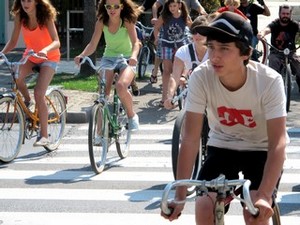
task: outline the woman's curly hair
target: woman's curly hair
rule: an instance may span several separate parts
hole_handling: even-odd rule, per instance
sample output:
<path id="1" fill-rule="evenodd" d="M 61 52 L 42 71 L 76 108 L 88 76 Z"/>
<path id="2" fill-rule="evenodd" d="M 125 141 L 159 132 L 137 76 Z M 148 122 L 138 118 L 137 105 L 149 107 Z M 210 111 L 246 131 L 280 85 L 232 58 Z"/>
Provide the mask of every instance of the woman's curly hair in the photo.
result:
<path id="1" fill-rule="evenodd" d="M 50 20 L 56 21 L 57 16 L 57 12 L 53 5 L 51 4 L 49 0 L 35 0 L 36 6 L 36 13 L 37 21 L 40 27 L 42 27 Z M 29 18 L 27 14 L 23 9 L 21 4 L 21 0 L 14 0 L 12 8 L 10 12 L 13 16 L 20 15 L 20 20 L 25 27 L 29 27 Z"/>
<path id="2" fill-rule="evenodd" d="M 142 12 L 141 8 L 135 3 L 131 0 L 120 0 L 120 4 L 124 5 L 123 6 L 123 10 L 122 8 L 120 16 L 122 20 L 122 26 L 125 20 L 126 21 L 132 23 L 136 23 L 139 16 Z M 107 26 L 108 25 L 109 17 L 109 16 L 105 7 L 106 1 L 107 0 L 100 0 L 98 4 L 97 11 L 97 16 L 98 20 L 103 20 L 103 24 Z"/>

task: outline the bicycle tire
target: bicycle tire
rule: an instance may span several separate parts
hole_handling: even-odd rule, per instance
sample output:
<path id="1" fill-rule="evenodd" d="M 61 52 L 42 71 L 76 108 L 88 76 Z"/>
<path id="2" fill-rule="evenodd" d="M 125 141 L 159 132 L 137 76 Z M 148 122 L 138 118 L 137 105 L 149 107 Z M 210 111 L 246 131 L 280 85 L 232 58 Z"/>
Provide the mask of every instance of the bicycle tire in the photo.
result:
<path id="1" fill-rule="evenodd" d="M 178 104 L 179 110 L 182 110 L 183 106 L 183 102 L 181 96 L 178 100 Z M 177 96 L 179 96 L 181 92 L 181 88 L 179 86 L 176 91 L 177 92 Z"/>
<path id="2" fill-rule="evenodd" d="M 272 225 L 281 225 L 280 214 L 280 209 L 278 204 L 275 200 L 273 208 L 274 213 L 272 217 Z"/>
<path id="3" fill-rule="evenodd" d="M 144 77 L 146 72 L 149 61 L 150 50 L 149 49 L 147 46 L 143 46 L 140 53 L 139 57 L 138 66 L 138 76 L 140 79 Z"/>
<path id="4" fill-rule="evenodd" d="M 126 112 L 119 99 L 118 100 L 117 109 L 116 113 L 116 117 L 118 122 L 118 129 L 116 135 L 115 133 L 116 146 L 117 152 L 120 158 L 122 159 L 127 157 L 129 152 L 131 140 L 131 132 L 128 128 L 128 121 Z"/>
<path id="5" fill-rule="evenodd" d="M 172 141 L 172 167 L 174 179 L 176 180 L 177 166 L 178 157 L 180 149 L 181 136 L 183 127 L 184 126 L 185 110 L 182 110 L 178 115 L 175 122 L 173 130 Z M 201 168 L 202 151 L 199 151 L 199 152 L 195 161 L 195 162 L 191 176 L 191 179 L 197 179 Z M 191 195 L 195 191 L 195 187 L 192 187 L 187 190 L 187 195 Z"/>
<path id="6" fill-rule="evenodd" d="M 91 166 L 93 170 L 96 174 L 99 174 L 104 170 L 105 166 L 108 149 L 109 128 L 108 125 L 109 125 L 108 120 L 107 120 L 105 111 L 101 104 L 97 103 L 95 104 L 94 104 L 91 110 L 89 121 L 88 132 L 88 141 L 89 155 Z M 97 144 L 97 137 L 99 142 Z M 99 129 L 101 130 L 99 133 Z"/>
<path id="7" fill-rule="evenodd" d="M 50 142 L 48 145 L 44 146 L 45 149 L 50 152 L 56 150 L 59 146 L 64 135 L 64 129 L 65 131 L 67 113 L 66 112 L 66 103 L 64 95 L 58 90 L 51 90 L 46 96 L 46 102 L 48 109 L 48 138 Z"/>
<path id="8" fill-rule="evenodd" d="M 18 155 L 21 149 L 21 145 L 23 144 L 24 140 L 24 131 L 25 129 L 24 114 L 19 104 L 15 102 L 15 99 L 11 97 L 4 97 L 6 96 L 0 98 L 0 161 L 7 163 L 15 159 Z"/>
<path id="9" fill-rule="evenodd" d="M 253 48 L 252 59 L 261 63 L 267 65 L 267 58 L 269 53 L 269 49 L 267 43 L 259 39 L 257 44 L 255 48 L 254 50 Z"/>
<path id="10" fill-rule="evenodd" d="M 289 112 L 290 106 L 291 97 L 292 81 L 291 74 L 291 70 L 289 66 L 285 67 L 283 67 L 281 73 L 284 82 L 284 86 L 286 97 L 286 111 Z"/>

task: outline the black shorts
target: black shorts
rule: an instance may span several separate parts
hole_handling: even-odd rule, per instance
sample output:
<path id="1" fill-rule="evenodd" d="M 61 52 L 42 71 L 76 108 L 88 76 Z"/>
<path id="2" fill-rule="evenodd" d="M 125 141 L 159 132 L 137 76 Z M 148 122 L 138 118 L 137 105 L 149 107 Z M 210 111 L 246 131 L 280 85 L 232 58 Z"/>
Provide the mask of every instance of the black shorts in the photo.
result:
<path id="1" fill-rule="evenodd" d="M 257 190 L 261 182 L 263 174 L 264 168 L 265 163 L 267 158 L 267 152 L 263 151 L 240 151 L 225 149 L 218 148 L 216 147 L 208 146 L 207 158 L 205 160 L 204 164 L 201 169 L 197 180 L 206 180 L 208 181 L 217 178 L 220 174 L 224 174 L 226 179 L 239 179 L 239 172 L 242 172 L 244 176 L 244 179 L 249 179 L 251 182 L 250 190 Z M 225 214 L 229 209 L 230 203 L 225 206 Z M 197 195 L 202 195 L 201 191 L 197 189 Z"/>
<path id="2" fill-rule="evenodd" d="M 238 179 L 239 177 L 238 173 L 242 172 L 244 176 L 244 179 L 249 179 L 251 182 L 250 190 L 257 190 L 261 182 L 263 174 L 265 164 L 267 157 L 267 151 L 238 151 L 234 150 L 224 149 L 208 146 L 208 154 L 203 166 L 202 167 L 198 179 L 201 180 L 211 180 L 217 178 L 220 174 L 224 174 L 226 179 Z"/>

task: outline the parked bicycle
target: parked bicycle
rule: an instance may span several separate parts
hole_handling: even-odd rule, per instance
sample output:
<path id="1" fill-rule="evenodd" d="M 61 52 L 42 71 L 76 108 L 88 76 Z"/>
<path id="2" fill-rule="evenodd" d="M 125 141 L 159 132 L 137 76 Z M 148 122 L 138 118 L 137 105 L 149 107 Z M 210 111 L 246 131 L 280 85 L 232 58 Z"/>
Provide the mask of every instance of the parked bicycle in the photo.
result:
<path id="1" fill-rule="evenodd" d="M 268 43 L 266 39 L 262 39 L 262 41 L 276 51 L 281 54 L 283 54 L 284 58 L 282 61 L 280 69 L 280 73 L 282 76 L 284 83 L 285 92 L 286 96 L 286 111 L 289 112 L 290 106 L 291 97 L 292 85 L 292 71 L 291 69 L 289 57 L 291 53 L 293 53 L 299 49 L 300 47 L 300 45 L 294 50 L 293 51 L 288 47 L 282 50 L 279 49 L 274 46 L 270 43 Z M 290 46 L 290 45 L 291 44 L 287 45 Z"/>
<path id="2" fill-rule="evenodd" d="M 109 148 L 115 143 L 117 152 L 121 159 L 127 157 L 129 151 L 131 139 L 131 132 L 128 128 L 127 114 L 120 101 L 115 88 L 113 84 L 111 96 L 107 96 L 105 93 L 106 87 L 105 71 L 100 71 L 99 76 L 99 87 L 100 91 L 99 96 L 92 107 L 89 119 L 88 134 L 88 142 L 90 162 L 93 170 L 96 174 L 101 173 L 105 168 L 106 161 Z M 87 61 L 96 72 L 101 68 L 95 66 L 91 59 L 88 57 L 83 57 L 80 66 Z M 119 71 L 115 71 L 115 79 L 117 79 Z M 125 60 L 121 56 L 118 60 Z"/>
<path id="3" fill-rule="evenodd" d="M 183 204 L 183 201 L 178 202 L 173 199 L 172 200 L 168 199 L 172 189 L 181 186 L 191 187 L 196 186 L 199 195 L 208 195 L 208 188 L 216 191 L 217 195 L 216 202 L 214 205 L 215 225 L 224 225 L 225 207 L 234 199 L 236 199 L 245 205 L 245 208 L 254 216 L 258 215 L 259 212 L 257 208 L 255 208 L 251 200 L 249 188 L 251 184 L 250 180 L 243 179 L 227 180 L 224 175 L 220 175 L 220 176 L 210 181 L 202 180 L 190 180 L 186 179 L 182 180 L 178 180 L 168 183 L 165 188 L 162 197 L 161 204 L 161 208 L 162 212 L 166 215 L 171 215 L 173 209 L 169 207 L 170 202 L 177 204 Z M 271 220 L 273 225 L 281 225 L 280 216 L 280 212 L 278 204 L 274 200 L 274 205 L 273 207 L 274 213 Z M 238 197 L 241 193 L 243 197 Z"/>
<path id="4" fill-rule="evenodd" d="M 19 153 L 22 145 L 25 141 L 25 139 L 31 139 L 37 137 L 39 133 L 39 118 L 36 105 L 30 108 L 27 107 L 19 90 L 16 84 L 16 80 L 19 74 L 19 67 L 27 62 L 28 58 L 32 56 L 38 58 L 42 58 L 32 51 L 29 51 L 27 55 L 17 62 L 9 61 L 6 55 L 0 52 L 0 65 L 5 63 L 10 71 L 12 80 L 11 89 L 2 88 L 0 95 L 0 160 L 3 162 L 9 162 L 15 159 Z M 66 98 L 62 92 L 62 91 L 55 87 L 49 87 L 45 97 L 48 108 L 48 138 L 50 143 L 43 147 L 48 151 L 52 151 L 58 148 L 62 139 L 63 138 L 67 115 L 66 110 Z M 37 73 L 40 71 L 36 70 L 32 73 Z"/>

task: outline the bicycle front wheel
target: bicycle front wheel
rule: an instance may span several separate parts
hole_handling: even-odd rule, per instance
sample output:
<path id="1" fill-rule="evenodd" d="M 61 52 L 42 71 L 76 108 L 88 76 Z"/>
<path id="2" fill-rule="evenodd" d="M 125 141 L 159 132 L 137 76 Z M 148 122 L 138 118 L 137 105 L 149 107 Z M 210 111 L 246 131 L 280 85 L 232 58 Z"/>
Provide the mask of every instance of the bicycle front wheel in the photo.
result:
<path id="1" fill-rule="evenodd" d="M 283 78 L 285 91 L 286 97 L 286 111 L 289 112 L 290 106 L 291 95 L 292 83 L 291 78 L 292 80 L 291 75 L 291 70 L 289 66 L 285 67 L 284 66 L 281 72 L 281 74 Z"/>
<path id="2" fill-rule="evenodd" d="M 263 40 L 258 40 L 258 44 L 257 44 L 255 49 L 253 49 L 253 51 L 251 59 L 259 62 L 266 65 L 267 63 L 267 59 L 269 50 L 267 45 L 266 42 L 262 41 Z"/>
<path id="3" fill-rule="evenodd" d="M 89 154 L 91 166 L 94 172 L 97 174 L 101 173 L 104 170 L 105 166 L 108 149 L 109 128 L 108 125 L 109 125 L 108 121 L 106 117 L 105 111 L 101 104 L 96 104 L 92 107 L 89 121 L 88 134 L 88 140 Z"/>
<path id="4" fill-rule="evenodd" d="M 138 63 L 138 75 L 140 79 L 144 77 L 146 72 L 146 71 L 149 61 L 150 50 L 146 47 L 143 47 L 141 50 Z"/>
<path id="5" fill-rule="evenodd" d="M 21 146 L 24 140 L 24 115 L 19 104 L 17 104 L 13 98 L 9 97 L 2 97 L 0 100 L 0 160 L 7 163 L 15 159 L 20 152 Z"/>
<path id="6" fill-rule="evenodd" d="M 126 112 L 119 99 L 118 100 L 116 116 L 117 114 L 118 128 L 117 134 L 115 134 L 116 144 L 117 152 L 120 158 L 122 159 L 127 157 L 129 152 L 131 140 L 131 132 L 128 128 L 128 121 Z"/>
<path id="7" fill-rule="evenodd" d="M 66 119 L 67 115 L 66 110 L 66 104 L 64 95 L 58 90 L 52 90 L 46 97 L 46 101 L 48 109 L 48 138 L 50 142 L 47 146 L 43 147 L 48 151 L 52 151 L 57 149 L 60 144 L 63 137 L 66 123 Z"/>

